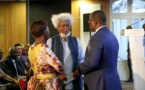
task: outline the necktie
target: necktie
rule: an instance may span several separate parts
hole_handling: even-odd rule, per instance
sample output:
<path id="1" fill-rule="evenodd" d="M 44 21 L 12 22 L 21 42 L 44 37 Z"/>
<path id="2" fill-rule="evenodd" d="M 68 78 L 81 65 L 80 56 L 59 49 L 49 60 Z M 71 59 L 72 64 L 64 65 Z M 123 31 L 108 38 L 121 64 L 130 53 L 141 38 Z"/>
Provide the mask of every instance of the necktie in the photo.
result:
<path id="1" fill-rule="evenodd" d="M 16 74 L 18 78 L 18 73 L 15 60 L 13 60 L 13 63 L 16 70 Z"/>

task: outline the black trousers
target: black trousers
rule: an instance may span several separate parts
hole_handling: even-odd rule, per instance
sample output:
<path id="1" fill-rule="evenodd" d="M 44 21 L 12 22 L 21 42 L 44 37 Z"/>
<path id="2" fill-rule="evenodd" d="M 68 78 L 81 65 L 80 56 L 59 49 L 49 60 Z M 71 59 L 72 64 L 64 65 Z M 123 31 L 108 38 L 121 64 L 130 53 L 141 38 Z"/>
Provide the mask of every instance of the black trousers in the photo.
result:
<path id="1" fill-rule="evenodd" d="M 133 81 L 133 77 L 132 68 L 132 64 L 131 59 L 128 59 L 128 63 L 129 75 L 129 79 L 132 79 Z"/>
<path id="2" fill-rule="evenodd" d="M 6 90 L 20 90 L 19 86 L 17 84 L 13 83 L 11 84 L 6 86 Z"/>

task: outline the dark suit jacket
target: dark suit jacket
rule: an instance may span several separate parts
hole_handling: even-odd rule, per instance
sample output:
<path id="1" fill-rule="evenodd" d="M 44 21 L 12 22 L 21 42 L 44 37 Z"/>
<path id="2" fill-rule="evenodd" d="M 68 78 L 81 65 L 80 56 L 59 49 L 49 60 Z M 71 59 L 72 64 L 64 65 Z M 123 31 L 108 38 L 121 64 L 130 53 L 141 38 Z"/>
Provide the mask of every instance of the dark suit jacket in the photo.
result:
<path id="1" fill-rule="evenodd" d="M 93 35 L 89 41 L 89 43 L 86 49 L 85 58 L 85 59 L 84 63 L 80 64 L 79 67 L 78 67 L 81 73 L 84 74 L 84 78 L 85 90 L 121 90 L 121 85 L 119 76 L 117 70 L 117 63 L 118 53 L 119 45 L 117 40 L 114 34 L 113 34 L 106 26 L 102 28 Z"/>
<path id="2" fill-rule="evenodd" d="M 7 65 L 2 61 L 0 63 L 0 68 L 8 75 L 12 77 L 14 77 L 12 74 L 12 73 L 9 69 Z"/>
<path id="3" fill-rule="evenodd" d="M 17 77 L 16 70 L 13 63 L 11 58 L 9 57 L 11 56 L 7 56 L 4 60 L 5 63 L 8 67 L 14 76 Z M 17 60 L 15 60 L 16 65 L 17 67 L 18 75 L 25 75 L 24 70 L 25 69 L 23 65 L 22 67 L 22 63 L 21 65 L 20 62 Z"/>
<path id="4" fill-rule="evenodd" d="M 8 75 L 12 77 L 14 77 L 12 74 L 12 73 L 7 66 L 2 60 L 0 63 L 0 69 Z M 6 80 L 2 78 L 0 78 L 0 82 L 3 84 L 10 83 L 12 82 Z"/>

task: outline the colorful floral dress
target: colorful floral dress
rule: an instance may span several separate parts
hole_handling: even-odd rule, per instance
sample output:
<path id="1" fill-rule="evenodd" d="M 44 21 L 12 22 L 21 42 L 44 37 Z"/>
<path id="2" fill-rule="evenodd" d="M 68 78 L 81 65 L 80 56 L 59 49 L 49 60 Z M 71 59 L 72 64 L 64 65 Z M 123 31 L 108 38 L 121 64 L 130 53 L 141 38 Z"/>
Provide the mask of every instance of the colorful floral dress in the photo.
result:
<path id="1" fill-rule="evenodd" d="M 44 44 L 40 42 L 38 44 L 38 42 L 34 44 L 29 48 L 28 56 L 31 64 L 31 68 L 32 68 L 34 74 L 33 75 L 28 82 L 28 85 L 27 90 L 61 90 L 61 86 L 60 86 L 58 77 L 57 76 L 61 71 L 62 73 L 63 67 L 62 69 L 62 65 L 61 63 L 51 50 L 49 47 Z"/>

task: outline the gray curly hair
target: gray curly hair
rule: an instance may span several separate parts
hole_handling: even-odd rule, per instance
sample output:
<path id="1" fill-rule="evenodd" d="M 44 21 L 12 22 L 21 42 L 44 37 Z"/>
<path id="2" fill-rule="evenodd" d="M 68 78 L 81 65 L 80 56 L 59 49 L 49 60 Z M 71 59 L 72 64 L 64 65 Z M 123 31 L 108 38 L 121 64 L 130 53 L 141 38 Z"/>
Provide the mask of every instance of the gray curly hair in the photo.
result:
<path id="1" fill-rule="evenodd" d="M 59 23 L 60 23 L 61 20 L 69 20 L 71 26 L 73 24 L 74 20 L 73 16 L 69 13 L 59 13 L 61 14 L 56 14 L 52 15 L 51 20 L 54 27 L 57 28 Z"/>

